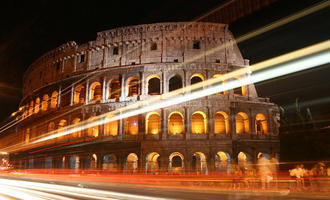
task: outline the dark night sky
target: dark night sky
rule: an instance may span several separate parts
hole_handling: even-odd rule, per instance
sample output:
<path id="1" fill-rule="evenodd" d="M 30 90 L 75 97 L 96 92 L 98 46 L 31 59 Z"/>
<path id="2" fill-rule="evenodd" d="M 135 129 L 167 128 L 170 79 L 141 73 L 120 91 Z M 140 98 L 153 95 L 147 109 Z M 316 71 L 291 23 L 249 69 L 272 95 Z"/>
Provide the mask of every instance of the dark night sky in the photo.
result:
<path id="1" fill-rule="evenodd" d="M 56 1 L 46 0 L 24 1 L 13 0 L 2 2 L 0 9 L 0 121 L 4 120 L 17 109 L 21 96 L 22 81 L 23 73 L 32 62 L 44 53 L 68 41 L 74 40 L 79 44 L 96 39 L 96 32 L 122 26 L 149 23 L 175 21 L 190 21 L 217 6 L 224 1 L 214 0 L 193 1 L 185 0 L 177 0 L 157 1 L 157 4 L 146 1 L 113 0 L 95 1 Z M 251 64 L 276 56 L 328 39 L 330 35 L 330 8 L 318 12 L 253 39 L 239 44 L 244 57 L 251 60 Z M 315 102 L 311 100 L 324 100 L 319 104 L 305 104 L 311 108 L 313 114 L 320 118 L 327 116 L 329 112 L 330 80 L 330 66 L 328 65 L 311 70 L 257 84 L 257 90 L 261 96 L 268 97 L 280 105 L 287 105 L 293 103 L 297 97 L 302 103 Z M 236 37 L 309 6 L 318 1 L 312 0 L 281 0 L 271 5 L 231 24 L 230 28 Z"/>

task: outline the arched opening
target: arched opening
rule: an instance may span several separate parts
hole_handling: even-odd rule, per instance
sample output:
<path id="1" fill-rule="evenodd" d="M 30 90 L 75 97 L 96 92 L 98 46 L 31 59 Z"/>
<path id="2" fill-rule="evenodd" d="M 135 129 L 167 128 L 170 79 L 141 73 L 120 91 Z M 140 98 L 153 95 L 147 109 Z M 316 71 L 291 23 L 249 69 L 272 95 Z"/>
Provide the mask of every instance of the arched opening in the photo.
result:
<path id="1" fill-rule="evenodd" d="M 263 157 L 269 160 L 270 159 L 270 155 L 267 153 L 263 152 L 259 152 L 257 155 L 257 157 L 258 161 L 261 157 Z"/>
<path id="2" fill-rule="evenodd" d="M 218 111 L 214 116 L 214 133 L 217 134 L 228 134 L 229 132 L 229 123 L 228 116 L 225 112 L 221 111 Z"/>
<path id="3" fill-rule="evenodd" d="M 90 86 L 90 101 L 100 101 L 102 97 L 102 90 L 101 83 L 99 82 L 93 82 Z"/>
<path id="4" fill-rule="evenodd" d="M 183 159 L 184 161 L 184 157 L 181 153 L 177 152 L 172 153 L 169 157 L 169 171 L 172 173 L 182 173 L 184 169 L 184 164 Z"/>
<path id="5" fill-rule="evenodd" d="M 127 81 L 128 96 L 130 97 L 133 96 L 138 96 L 139 94 L 139 79 L 136 77 L 130 77 Z"/>
<path id="6" fill-rule="evenodd" d="M 82 85 L 80 85 L 75 88 L 74 97 L 74 104 L 83 104 L 85 102 L 86 92 L 86 88 Z"/>
<path id="7" fill-rule="evenodd" d="M 34 112 L 34 101 L 30 101 L 29 111 L 29 115 L 32 115 Z"/>
<path id="8" fill-rule="evenodd" d="M 248 169 L 250 161 L 250 156 L 247 154 L 243 152 L 239 152 L 238 157 L 238 165 L 241 170 L 246 171 L 244 170 Z"/>
<path id="9" fill-rule="evenodd" d="M 40 97 L 36 98 L 35 102 L 34 113 L 38 113 L 40 110 L 40 98 L 38 98 Z"/>
<path id="10" fill-rule="evenodd" d="M 99 135 L 99 127 L 100 126 L 96 125 L 97 126 L 90 124 L 93 123 L 96 118 L 94 115 L 92 118 L 91 116 L 88 120 L 88 127 L 89 127 L 87 131 L 87 135 L 90 137 L 98 137 Z"/>
<path id="11" fill-rule="evenodd" d="M 230 172 L 230 155 L 228 153 L 221 151 L 219 151 L 215 156 L 215 170 L 218 172 L 226 173 L 229 174 Z"/>
<path id="12" fill-rule="evenodd" d="M 246 96 L 246 87 L 247 86 L 243 85 L 240 87 L 234 88 L 234 95 L 239 96 Z M 237 78 L 235 79 L 239 80 L 242 78 Z"/>
<path id="13" fill-rule="evenodd" d="M 177 75 L 173 76 L 173 77 L 169 79 L 169 92 L 179 89 L 183 87 L 182 79 L 180 75 Z"/>
<path id="14" fill-rule="evenodd" d="M 220 85 L 218 86 L 222 85 L 225 85 L 225 81 L 223 75 L 219 74 L 215 74 L 213 77 L 215 78 L 216 82 L 214 85 Z M 218 93 L 216 94 L 227 94 L 228 92 L 224 90 L 225 91 L 221 91 Z"/>
<path id="15" fill-rule="evenodd" d="M 236 132 L 237 134 L 246 133 L 248 134 L 249 132 L 249 121 L 248 116 L 247 114 L 243 112 L 239 112 L 236 116 Z"/>
<path id="16" fill-rule="evenodd" d="M 118 134 L 118 128 L 119 124 L 118 120 L 113 120 L 115 121 L 111 121 L 105 124 L 104 131 L 104 135 L 107 136 L 117 136 Z M 106 120 L 110 120 L 113 116 L 110 115 L 106 117 Z"/>
<path id="17" fill-rule="evenodd" d="M 119 99 L 119 98 L 121 95 L 121 84 L 119 80 L 117 79 L 113 79 L 109 84 L 109 99 Z"/>
<path id="18" fill-rule="evenodd" d="M 191 76 L 190 83 L 192 85 L 193 85 L 197 83 L 202 82 L 205 80 L 203 75 L 199 74 L 194 74 Z"/>
<path id="19" fill-rule="evenodd" d="M 97 155 L 96 154 L 92 154 L 90 157 L 90 169 L 94 170 L 97 169 Z"/>
<path id="20" fill-rule="evenodd" d="M 179 112 L 173 112 L 169 115 L 168 120 L 168 128 L 169 134 L 175 135 L 180 134 L 182 134 L 184 131 L 184 120 L 183 115 Z"/>
<path id="21" fill-rule="evenodd" d="M 58 92 L 57 91 L 53 91 L 52 96 L 51 94 L 51 99 L 50 108 L 54 109 L 55 108 L 57 107 L 58 101 Z"/>
<path id="22" fill-rule="evenodd" d="M 152 113 L 148 113 L 146 117 L 146 133 L 149 134 L 159 134 L 160 130 L 160 118 L 159 114 L 155 112 L 150 112 Z"/>
<path id="23" fill-rule="evenodd" d="M 154 75 L 150 77 L 149 76 L 148 83 L 148 94 L 151 95 L 160 95 L 160 78 L 158 76 Z"/>
<path id="24" fill-rule="evenodd" d="M 74 125 L 74 128 L 78 128 L 78 125 L 76 125 L 80 122 L 80 118 L 76 118 L 72 121 L 72 125 Z M 71 135 L 74 137 L 81 137 L 81 130 L 78 130 L 76 131 Z"/>
<path id="25" fill-rule="evenodd" d="M 67 123 L 67 121 L 63 119 L 59 121 L 58 126 L 57 132 L 59 133 L 63 133 L 66 129 Z M 58 138 L 59 140 L 64 139 L 64 136 L 58 136 Z"/>
<path id="26" fill-rule="evenodd" d="M 125 121 L 125 134 L 133 135 L 137 135 L 139 131 L 138 116 L 134 116 L 127 118 Z"/>
<path id="27" fill-rule="evenodd" d="M 125 169 L 127 172 L 131 172 L 135 173 L 137 171 L 138 167 L 138 157 L 135 153 L 131 153 L 127 156 L 125 165 Z"/>
<path id="28" fill-rule="evenodd" d="M 160 161 L 159 157 L 160 155 L 156 152 L 151 152 L 153 153 L 149 153 L 146 157 L 146 172 L 153 173 L 158 172 L 160 168 Z"/>
<path id="29" fill-rule="evenodd" d="M 69 168 L 72 169 L 78 170 L 80 165 L 80 160 L 79 156 L 75 155 L 71 155 L 73 156 L 70 156 L 69 163 Z"/>
<path id="30" fill-rule="evenodd" d="M 198 111 L 192 114 L 192 134 L 206 134 L 207 128 L 207 121 L 205 113 L 201 112 L 202 111 Z"/>
<path id="31" fill-rule="evenodd" d="M 202 173 L 206 174 L 207 172 L 207 163 L 205 154 L 201 152 L 195 152 L 192 157 L 192 163 L 191 161 L 192 169 L 193 172 Z"/>
<path id="32" fill-rule="evenodd" d="M 264 115 L 260 113 L 256 115 L 255 124 L 256 129 L 256 133 L 261 135 L 269 133 L 268 132 L 267 120 L 265 116 L 266 115 Z"/>
<path id="33" fill-rule="evenodd" d="M 102 169 L 105 170 L 113 171 L 117 171 L 117 157 L 113 154 L 107 154 L 103 156 L 103 162 Z"/>

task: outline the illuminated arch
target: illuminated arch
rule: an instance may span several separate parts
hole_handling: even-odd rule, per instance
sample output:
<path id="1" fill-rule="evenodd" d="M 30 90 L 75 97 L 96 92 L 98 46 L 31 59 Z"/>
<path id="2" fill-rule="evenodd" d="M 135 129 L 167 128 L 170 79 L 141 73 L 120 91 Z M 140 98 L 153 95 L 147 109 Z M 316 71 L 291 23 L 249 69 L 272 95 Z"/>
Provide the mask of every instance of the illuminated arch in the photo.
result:
<path id="1" fill-rule="evenodd" d="M 229 132 L 229 123 L 228 114 L 222 111 L 219 111 L 215 113 L 214 118 L 214 133 L 217 134 L 228 134 Z"/>
<path id="2" fill-rule="evenodd" d="M 115 121 L 111 121 L 105 124 L 104 131 L 104 135 L 107 136 L 117 136 L 118 134 L 119 121 L 117 120 L 113 120 Z M 110 115 L 106 117 L 106 121 L 108 119 L 111 119 L 113 116 Z"/>
<path id="3" fill-rule="evenodd" d="M 220 151 L 216 153 L 215 158 L 215 167 L 216 171 L 221 172 L 230 173 L 230 155 L 228 153 L 221 151 Z"/>
<path id="4" fill-rule="evenodd" d="M 261 135 L 264 134 L 268 134 L 268 127 L 267 120 L 264 114 L 259 113 L 256 115 L 255 124 L 256 133 Z"/>
<path id="5" fill-rule="evenodd" d="M 75 88 L 74 95 L 74 104 L 81 104 L 79 103 L 83 104 L 85 101 L 86 91 L 85 86 L 81 85 L 79 85 Z"/>
<path id="6" fill-rule="evenodd" d="M 204 112 L 198 111 L 197 111 L 192 114 L 192 121 L 191 126 L 192 130 L 192 134 L 206 134 L 207 130 L 207 118 Z"/>
<path id="7" fill-rule="evenodd" d="M 170 154 L 169 159 L 169 168 L 170 172 L 175 173 L 182 173 L 184 168 L 184 157 L 181 153 L 177 152 L 172 152 L 174 153 Z"/>
<path id="8" fill-rule="evenodd" d="M 121 95 L 121 83 L 118 79 L 114 79 L 110 81 L 108 86 L 109 90 L 107 91 L 109 91 L 108 98 L 111 99 L 118 99 Z"/>
<path id="9" fill-rule="evenodd" d="M 89 128 L 87 130 L 87 135 L 90 137 L 98 137 L 99 135 L 99 127 L 98 125 L 94 126 L 89 124 L 95 121 L 94 120 L 97 118 L 94 116 L 93 116 L 89 118 L 88 121 L 88 126 Z"/>
<path id="10" fill-rule="evenodd" d="M 137 77 L 133 76 L 133 77 L 128 78 L 126 82 L 127 94 L 127 96 L 138 96 L 139 94 L 139 79 Z"/>
<path id="11" fill-rule="evenodd" d="M 224 76 L 220 74 L 216 74 L 212 77 L 215 78 L 217 81 L 217 85 L 219 81 L 220 83 L 221 81 L 222 86 L 223 84 L 224 86 L 226 81 L 224 80 Z M 222 91 L 216 94 L 225 94 L 229 93 L 225 90 L 226 91 Z"/>
<path id="12" fill-rule="evenodd" d="M 135 116 L 129 117 L 125 119 L 125 134 L 133 135 L 137 135 L 139 131 L 138 117 L 137 115 Z"/>
<path id="13" fill-rule="evenodd" d="M 97 169 L 97 159 L 98 159 L 96 154 L 92 154 L 90 157 L 90 169 Z"/>
<path id="14" fill-rule="evenodd" d="M 151 95 L 160 95 L 160 87 L 161 89 L 160 82 L 160 77 L 157 75 L 152 75 L 147 78 L 148 88 L 148 94 Z"/>
<path id="15" fill-rule="evenodd" d="M 149 172 L 157 172 L 159 170 L 160 166 L 159 157 L 160 156 L 157 152 L 153 152 L 148 154 L 147 153 L 146 160 L 146 171 Z"/>
<path id="16" fill-rule="evenodd" d="M 205 154 L 201 152 L 195 152 L 192 157 L 192 163 L 191 161 L 192 171 L 194 171 L 200 173 L 207 173 L 207 162 Z"/>
<path id="17" fill-rule="evenodd" d="M 76 125 L 81 121 L 80 118 L 75 118 L 74 120 L 73 118 L 72 125 L 74 125 L 74 129 L 75 128 L 79 127 Z M 74 132 L 72 136 L 75 137 L 81 137 L 81 131 L 80 130 L 75 132 Z"/>
<path id="18" fill-rule="evenodd" d="M 239 112 L 236 116 L 236 133 L 238 134 L 245 133 L 249 133 L 249 119 L 247 114 L 243 112 Z"/>
<path id="19" fill-rule="evenodd" d="M 177 135 L 178 134 L 182 134 L 184 131 L 184 120 L 183 116 L 180 112 L 176 111 L 175 111 L 171 113 L 168 118 L 168 128 L 169 134 Z"/>
<path id="20" fill-rule="evenodd" d="M 146 133 L 149 134 L 159 134 L 160 130 L 161 125 L 160 127 L 161 122 L 160 119 L 160 115 L 156 112 L 151 112 L 146 115 Z"/>
<path id="21" fill-rule="evenodd" d="M 134 153 L 130 153 L 126 158 L 125 169 L 130 172 L 134 172 L 132 173 L 136 172 L 137 168 L 138 170 L 138 156 Z"/>
<path id="22" fill-rule="evenodd" d="M 196 73 L 192 75 L 190 79 L 190 83 L 191 85 L 201 82 L 203 82 L 205 79 L 203 75 L 199 73 Z"/>
<path id="23" fill-rule="evenodd" d="M 183 87 L 183 83 L 182 79 L 180 75 L 177 74 L 173 76 L 169 79 L 169 92 L 179 89 Z"/>
<path id="24" fill-rule="evenodd" d="M 55 89 L 55 92 L 54 90 L 51 96 L 50 108 L 56 108 L 58 103 L 58 93 Z"/>
<path id="25" fill-rule="evenodd" d="M 90 86 L 90 91 L 89 89 L 90 93 L 89 92 L 90 96 L 89 100 L 92 101 L 100 101 L 102 97 L 102 87 L 100 82 L 93 82 Z"/>
<path id="26" fill-rule="evenodd" d="M 248 166 L 250 162 L 251 158 L 247 153 L 243 152 L 239 152 L 238 157 L 237 155 L 238 165 L 241 169 L 242 168 L 246 169 Z"/>
<path id="27" fill-rule="evenodd" d="M 42 111 L 46 111 L 48 108 L 48 102 L 49 98 L 48 94 L 45 94 L 43 97 L 41 108 Z"/>
<path id="28" fill-rule="evenodd" d="M 34 112 L 34 101 L 32 101 L 34 100 L 30 101 L 29 111 L 29 115 L 32 115 Z"/>
<path id="29" fill-rule="evenodd" d="M 40 97 L 36 98 L 35 102 L 34 113 L 38 113 L 40 110 L 40 98 L 38 98 Z"/>

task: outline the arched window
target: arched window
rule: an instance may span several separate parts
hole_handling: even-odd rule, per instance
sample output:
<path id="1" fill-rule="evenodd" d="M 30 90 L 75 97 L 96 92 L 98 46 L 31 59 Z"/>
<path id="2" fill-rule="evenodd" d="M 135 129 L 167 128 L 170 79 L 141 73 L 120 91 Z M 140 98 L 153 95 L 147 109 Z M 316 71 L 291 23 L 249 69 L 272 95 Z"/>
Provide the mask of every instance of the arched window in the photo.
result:
<path id="1" fill-rule="evenodd" d="M 109 84 L 109 99 L 118 99 L 121 95 L 121 84 L 119 80 L 117 79 L 113 79 Z"/>
<path id="2" fill-rule="evenodd" d="M 184 161 L 183 163 L 184 157 L 181 153 L 177 152 L 173 152 L 169 157 L 169 162 L 170 160 L 169 166 L 170 172 L 175 173 L 179 173 L 183 172 L 184 166 Z"/>
<path id="3" fill-rule="evenodd" d="M 203 75 L 199 74 L 196 74 L 192 75 L 192 76 L 190 80 L 190 84 L 192 85 L 197 83 L 205 81 L 204 80 L 204 79 Z"/>
<path id="4" fill-rule="evenodd" d="M 207 121 L 205 113 L 201 112 L 202 111 L 198 111 L 192 114 L 192 134 L 206 134 L 207 128 Z"/>
<path id="5" fill-rule="evenodd" d="M 125 169 L 129 172 L 134 172 L 132 173 L 136 172 L 137 168 L 138 170 L 138 157 L 135 153 L 131 153 L 127 156 L 126 160 L 126 164 Z"/>
<path id="6" fill-rule="evenodd" d="M 90 101 L 100 101 L 102 97 L 102 92 L 101 83 L 99 82 L 95 82 L 91 84 L 90 87 Z"/>
<path id="7" fill-rule="evenodd" d="M 134 77 L 132 77 L 127 80 L 128 85 L 127 83 L 128 89 L 128 96 L 137 96 L 139 93 L 139 82 L 138 78 Z"/>
<path id="8" fill-rule="evenodd" d="M 217 152 L 217 153 L 215 157 L 215 167 L 216 171 L 228 173 L 230 173 L 230 156 L 229 154 L 222 151 L 221 151 Z"/>
<path id="9" fill-rule="evenodd" d="M 56 108 L 57 107 L 58 99 L 58 92 L 56 91 L 54 91 L 51 96 L 51 101 L 50 108 Z"/>
<path id="10" fill-rule="evenodd" d="M 255 123 L 256 131 L 257 134 L 266 134 L 268 133 L 268 129 L 267 120 L 265 116 L 266 115 L 264 115 L 260 113 L 256 115 Z"/>
<path id="11" fill-rule="evenodd" d="M 151 152 L 153 153 L 149 153 L 146 157 L 146 171 L 149 172 L 153 173 L 158 171 L 160 167 L 160 162 L 159 157 L 160 155 L 156 152 Z"/>
<path id="12" fill-rule="evenodd" d="M 84 86 L 82 85 L 80 85 L 75 88 L 74 97 L 74 104 L 83 104 L 85 102 L 86 90 Z"/>
<path id="13" fill-rule="evenodd" d="M 184 120 L 183 115 L 179 112 L 173 112 L 169 115 L 168 120 L 169 120 L 168 124 L 168 128 L 169 134 L 174 134 L 172 135 L 181 134 L 184 132 Z"/>
<path id="14" fill-rule="evenodd" d="M 181 76 L 177 75 L 173 76 L 173 77 L 169 79 L 169 92 L 179 89 L 183 87 L 182 83 L 182 79 Z"/>
<path id="15" fill-rule="evenodd" d="M 214 133 L 217 134 L 228 134 L 229 132 L 229 123 L 228 116 L 225 112 L 219 111 L 214 116 Z"/>
<path id="16" fill-rule="evenodd" d="M 30 102 L 29 111 L 29 115 L 32 115 L 34 112 L 34 101 L 32 101 Z"/>
<path id="17" fill-rule="evenodd" d="M 117 136 L 118 134 L 118 127 L 119 125 L 118 120 L 114 120 L 116 121 L 111 121 L 105 124 L 104 135 L 107 136 Z M 111 119 L 112 117 L 113 116 L 109 116 L 105 119 Z"/>
<path id="18" fill-rule="evenodd" d="M 46 93 L 43 97 L 42 106 L 41 104 L 41 109 L 42 111 L 46 111 L 48 108 L 48 101 L 49 97 Z"/>
<path id="19" fill-rule="evenodd" d="M 148 83 L 148 94 L 151 95 L 159 95 L 160 93 L 160 78 L 157 76 L 151 76 L 150 78 L 149 76 Z"/>
<path id="20" fill-rule="evenodd" d="M 193 155 L 191 164 L 192 166 L 192 171 L 200 173 L 207 173 L 207 163 L 205 154 L 201 152 L 195 152 Z"/>
<path id="21" fill-rule="evenodd" d="M 212 85 L 224 85 L 225 83 L 225 81 L 223 75 L 219 74 L 215 74 L 213 77 L 215 78 L 215 83 Z M 220 92 L 216 94 L 226 94 L 229 92 L 225 91 L 220 91 Z"/>
<path id="22" fill-rule="evenodd" d="M 236 115 L 236 133 L 238 134 L 245 133 L 249 133 L 249 122 L 248 115 L 246 113 L 240 112 Z"/>
<path id="23" fill-rule="evenodd" d="M 246 169 L 248 167 L 249 161 L 249 155 L 243 152 L 240 152 L 238 155 L 238 166 L 242 169 Z"/>
<path id="24" fill-rule="evenodd" d="M 92 156 L 90 156 L 90 169 L 96 169 L 97 167 L 97 155 L 96 154 L 92 154 Z"/>
<path id="25" fill-rule="evenodd" d="M 240 86 L 242 87 L 234 88 L 234 95 L 242 96 L 246 96 L 246 86 L 244 85 Z M 239 80 L 242 78 L 237 78 L 235 79 Z"/>
<path id="26" fill-rule="evenodd" d="M 96 126 L 91 125 L 92 121 L 93 123 L 96 118 L 94 115 L 94 117 L 90 117 L 88 120 L 88 127 L 89 127 L 87 131 L 87 133 L 89 137 L 98 137 L 99 135 L 99 128 L 96 124 Z"/>
<path id="27" fill-rule="evenodd" d="M 154 112 L 147 114 L 146 119 L 146 133 L 149 134 L 159 134 L 160 130 L 160 117 L 158 113 Z"/>
<path id="28" fill-rule="evenodd" d="M 40 97 L 36 98 L 35 103 L 34 113 L 38 113 L 40 110 L 40 98 L 38 98 Z"/>
<path id="29" fill-rule="evenodd" d="M 72 121 L 72 125 L 74 125 L 74 129 L 75 128 L 79 127 L 76 125 L 80 122 L 80 118 L 76 118 Z M 78 132 L 78 130 L 74 132 L 72 136 L 75 137 L 81 137 L 81 131 L 79 130 Z"/>
<path id="30" fill-rule="evenodd" d="M 138 116 L 134 116 L 127 118 L 125 121 L 125 134 L 133 135 L 137 135 L 139 131 L 138 118 Z"/>

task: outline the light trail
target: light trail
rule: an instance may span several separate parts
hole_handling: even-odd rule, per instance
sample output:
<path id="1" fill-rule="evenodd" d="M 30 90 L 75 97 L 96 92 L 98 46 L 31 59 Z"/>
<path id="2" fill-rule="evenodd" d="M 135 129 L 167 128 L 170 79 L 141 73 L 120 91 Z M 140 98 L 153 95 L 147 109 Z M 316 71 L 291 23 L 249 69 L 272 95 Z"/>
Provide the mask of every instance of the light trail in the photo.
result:
<path id="1" fill-rule="evenodd" d="M 0 150 L 5 152 L 16 151 L 32 145 L 67 135 L 93 127 L 111 122 L 162 108 L 171 106 L 203 97 L 227 90 L 254 83 L 301 71 L 325 64 L 330 62 L 330 40 L 308 47 L 277 57 L 268 60 L 260 63 L 225 74 L 220 78 L 213 78 L 203 82 L 184 88 L 144 101 L 138 102 L 116 110 L 97 116 L 94 122 L 90 122 L 86 120 L 73 125 L 67 126 L 65 131 L 59 133 L 56 130 L 48 133 L 26 144 L 17 144 Z M 237 77 L 243 77 L 240 79 L 234 79 Z M 204 84 L 208 87 L 203 88 Z M 226 82 L 224 85 L 222 81 Z"/>

